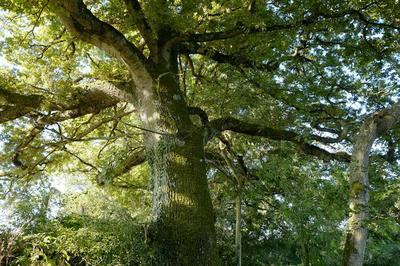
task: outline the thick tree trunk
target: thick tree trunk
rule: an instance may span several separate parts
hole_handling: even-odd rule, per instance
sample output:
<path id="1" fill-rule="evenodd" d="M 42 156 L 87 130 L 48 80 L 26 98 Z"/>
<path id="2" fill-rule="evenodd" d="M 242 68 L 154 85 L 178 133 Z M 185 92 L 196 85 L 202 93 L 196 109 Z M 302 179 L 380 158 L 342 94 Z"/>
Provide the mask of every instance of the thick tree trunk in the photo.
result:
<path id="1" fill-rule="evenodd" d="M 151 170 L 153 190 L 152 223 L 150 227 L 150 238 L 156 250 L 156 265 L 218 265 L 214 223 L 214 215 L 206 175 L 206 169 L 204 153 L 204 138 L 203 129 L 193 124 L 190 120 L 186 105 L 179 90 L 179 85 L 176 75 L 168 73 L 159 75 L 151 80 L 143 80 L 142 84 L 148 84 L 147 88 L 143 87 L 139 96 L 139 104 L 143 125 L 148 131 L 145 135 L 147 157 Z"/>
<path id="2" fill-rule="evenodd" d="M 212 265 L 216 259 L 216 254 L 214 224 L 214 216 L 206 178 L 206 172 L 203 147 L 203 137 L 194 131 L 192 136 L 184 140 L 174 137 L 165 136 L 154 146 L 148 151 L 153 181 L 153 189 L 152 236 L 157 252 L 157 265 Z"/>
<path id="3" fill-rule="evenodd" d="M 398 122 L 400 114 L 400 106 L 397 104 L 391 108 L 387 108 L 382 110 L 366 120 L 360 129 L 353 149 L 352 160 L 349 173 L 350 177 L 350 197 L 349 201 L 350 213 L 342 263 L 342 265 L 355 266 L 362 266 L 363 262 L 366 245 L 368 228 L 367 230 L 369 191 L 368 169 L 369 159 L 369 155 L 372 145 L 376 138 L 385 133 L 389 130 Z"/>

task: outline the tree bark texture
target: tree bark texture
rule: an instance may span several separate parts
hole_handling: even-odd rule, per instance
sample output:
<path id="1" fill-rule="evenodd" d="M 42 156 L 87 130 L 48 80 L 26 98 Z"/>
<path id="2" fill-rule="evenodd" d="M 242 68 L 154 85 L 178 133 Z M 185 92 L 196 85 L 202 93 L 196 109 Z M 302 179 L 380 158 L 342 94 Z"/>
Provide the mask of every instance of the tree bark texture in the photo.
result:
<path id="1" fill-rule="evenodd" d="M 348 222 L 342 265 L 355 266 L 359 266 L 363 265 L 364 256 L 366 245 L 368 229 L 367 226 L 368 222 L 369 194 L 369 185 L 368 174 L 369 156 L 371 148 L 376 138 L 385 133 L 398 123 L 400 115 L 400 105 L 396 103 L 393 107 L 384 109 L 374 114 L 363 123 L 356 138 L 353 150 L 349 173 L 350 177 L 350 195 L 349 200 L 350 214 Z"/>
<path id="2" fill-rule="evenodd" d="M 153 183 L 153 203 L 152 214 L 151 237 L 154 242 L 157 253 L 157 265 L 213 265 L 217 263 L 216 254 L 214 224 L 214 216 L 206 178 L 206 172 L 202 142 L 202 136 L 193 132 L 192 136 L 183 140 L 176 137 L 162 137 L 155 146 L 149 147 L 148 158 L 151 167 Z"/>
<path id="3" fill-rule="evenodd" d="M 157 252 L 157 265 L 212 265 L 217 263 L 215 242 L 214 217 L 206 176 L 206 169 L 204 153 L 204 133 L 202 129 L 194 125 L 190 120 L 186 105 L 178 89 L 179 85 L 177 75 L 160 73 L 153 83 L 153 91 L 159 96 L 151 100 L 142 101 L 140 105 L 142 110 L 142 120 L 145 126 L 153 131 L 146 133 L 145 139 L 153 183 L 153 200 L 151 233 Z M 155 106 L 149 108 L 149 103 Z"/>
<path id="4" fill-rule="evenodd" d="M 138 96 L 138 105 L 143 126 L 150 131 L 145 133 L 145 142 L 148 162 L 150 166 L 153 189 L 152 223 L 150 229 L 150 236 L 157 253 L 156 265 L 213 265 L 217 263 L 216 245 L 213 210 L 207 181 L 204 148 L 204 130 L 191 122 L 185 101 L 179 89 L 179 82 L 176 69 L 167 69 L 161 68 L 152 73 L 152 79 L 144 80 L 139 84 L 148 84 L 148 88 L 144 86 Z"/>

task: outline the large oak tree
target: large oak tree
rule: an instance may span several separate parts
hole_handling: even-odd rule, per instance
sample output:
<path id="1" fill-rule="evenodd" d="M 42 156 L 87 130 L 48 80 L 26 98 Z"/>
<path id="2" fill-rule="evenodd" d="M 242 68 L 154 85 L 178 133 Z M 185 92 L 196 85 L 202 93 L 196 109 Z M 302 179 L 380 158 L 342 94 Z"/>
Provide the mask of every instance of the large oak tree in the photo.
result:
<path id="1" fill-rule="evenodd" d="M 91 133 L 110 122 L 115 125 L 100 132 L 94 140 L 100 140 L 127 139 L 138 131 L 142 132 L 143 147 L 122 151 L 123 156 L 108 172 L 97 169 L 97 181 L 101 185 L 147 160 L 150 167 L 153 199 L 149 238 L 156 248 L 158 265 L 213 265 L 219 263 L 214 225 L 215 219 L 207 182 L 208 163 L 219 159 L 207 150 L 217 138 L 223 141 L 223 131 L 265 138 L 269 141 L 288 141 L 302 153 L 327 161 L 350 162 L 351 157 L 345 150 L 350 146 L 365 113 L 373 113 L 392 101 L 398 92 L 396 88 L 399 40 L 399 14 L 393 1 L 311 1 L 307 2 L 277 1 L 162 1 L 156 0 L 92 1 L 74 0 L 16 1 L 2 2 L 4 31 L 2 51 L 13 65 L 0 84 L 0 119 L 11 138 L 4 169 L 21 178 L 32 177 L 58 161 L 56 154 L 65 153 L 92 169 L 96 168 L 67 147 L 70 142 L 88 141 Z M 362 263 L 363 247 L 347 248 L 354 254 L 344 258 L 344 264 L 355 265 Z M 362 195 L 369 185 L 354 176 L 352 187 L 361 184 Z M 374 139 L 387 129 L 371 134 L 364 156 L 368 153 Z M 14 136 L 27 132 L 22 140 Z M 130 124 L 138 119 L 141 125 Z"/>

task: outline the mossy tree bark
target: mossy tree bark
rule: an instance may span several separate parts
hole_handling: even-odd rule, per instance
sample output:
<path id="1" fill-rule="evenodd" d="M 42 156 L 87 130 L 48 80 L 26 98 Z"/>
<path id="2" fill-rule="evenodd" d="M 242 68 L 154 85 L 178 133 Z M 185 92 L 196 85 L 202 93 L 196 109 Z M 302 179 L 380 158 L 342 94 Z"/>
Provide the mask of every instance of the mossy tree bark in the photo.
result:
<path id="1" fill-rule="evenodd" d="M 342 263 L 342 265 L 355 266 L 359 266 L 363 265 L 364 256 L 366 245 L 368 229 L 367 226 L 368 221 L 369 195 L 369 183 L 368 176 L 369 154 L 372 146 L 376 138 L 385 133 L 398 123 L 400 116 L 400 104 L 395 104 L 393 107 L 384 109 L 374 114 L 365 121 L 361 127 L 356 139 L 353 151 L 349 174 L 350 176 L 350 197 L 349 201 L 350 213 Z"/>
<path id="2" fill-rule="evenodd" d="M 156 104 L 157 114 L 151 113 L 145 113 L 142 118 L 145 124 L 155 132 L 146 132 L 145 139 L 153 183 L 153 200 L 151 234 L 157 253 L 157 265 L 214 265 L 218 262 L 215 244 L 214 216 L 206 176 L 206 169 L 204 153 L 204 133 L 202 128 L 195 125 L 190 121 L 187 107 L 179 90 L 177 75 L 173 74 L 162 75 L 167 72 L 157 74 L 157 82 L 154 89 L 160 97 L 151 101 Z"/>
<path id="3" fill-rule="evenodd" d="M 204 153 L 202 147 L 203 138 L 194 132 L 191 136 L 183 140 L 178 137 L 162 137 L 155 146 L 149 147 L 149 161 L 152 169 L 153 187 L 153 210 L 151 232 L 157 253 L 157 265 L 213 265 L 217 263 L 215 243 L 214 218 L 207 183 L 205 170 Z"/>

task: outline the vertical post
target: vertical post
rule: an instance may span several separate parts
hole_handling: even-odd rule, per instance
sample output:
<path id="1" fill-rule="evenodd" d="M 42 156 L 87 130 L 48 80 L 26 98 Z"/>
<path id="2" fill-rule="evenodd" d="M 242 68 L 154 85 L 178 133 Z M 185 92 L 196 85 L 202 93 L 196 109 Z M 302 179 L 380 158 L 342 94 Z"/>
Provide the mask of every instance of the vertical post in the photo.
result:
<path id="1" fill-rule="evenodd" d="M 243 265 L 242 264 L 242 253 L 241 232 L 241 184 L 239 183 L 237 187 L 236 195 L 235 200 L 235 207 L 236 215 L 235 222 L 236 220 L 235 227 L 235 246 L 236 264 L 239 266 Z"/>

